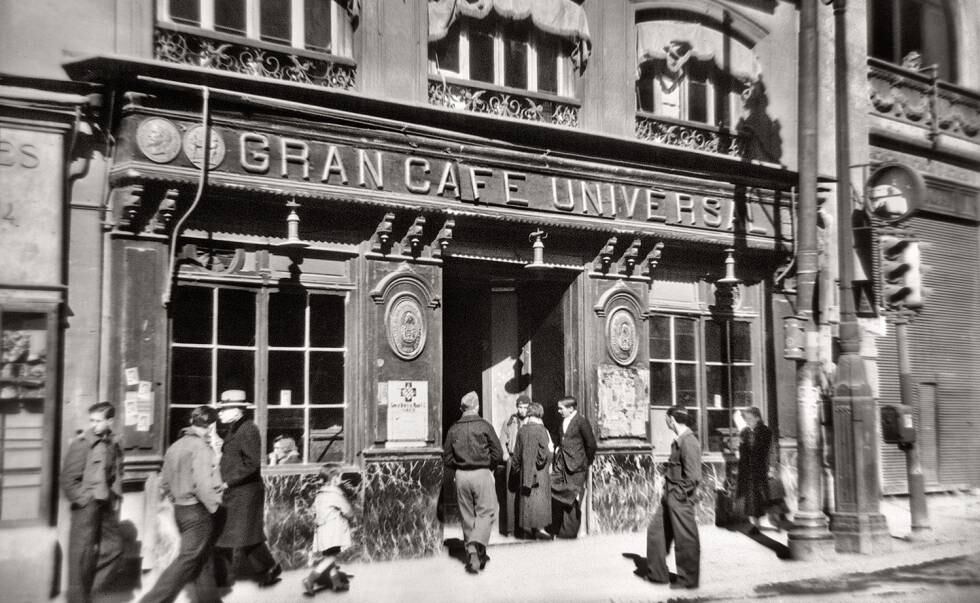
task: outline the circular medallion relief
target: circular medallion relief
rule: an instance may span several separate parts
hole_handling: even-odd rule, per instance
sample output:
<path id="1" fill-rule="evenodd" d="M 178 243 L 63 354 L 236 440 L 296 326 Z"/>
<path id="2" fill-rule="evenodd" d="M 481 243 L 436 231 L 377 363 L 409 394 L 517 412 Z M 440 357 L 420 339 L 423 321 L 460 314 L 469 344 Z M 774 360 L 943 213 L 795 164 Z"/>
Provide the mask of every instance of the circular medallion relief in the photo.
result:
<path id="1" fill-rule="evenodd" d="M 411 360 L 417 357 L 424 347 L 426 338 L 426 325 L 421 305 L 415 297 L 409 294 L 401 294 L 393 298 L 389 303 L 386 313 L 386 324 L 388 343 L 394 353 L 399 357 L 405 360 Z"/>
<path id="2" fill-rule="evenodd" d="M 636 359 L 638 348 L 636 322 L 632 313 L 623 307 L 611 312 L 607 321 L 607 346 L 610 354 L 614 361 L 623 366 L 629 365 Z"/>
<path id="3" fill-rule="evenodd" d="M 137 145 L 141 152 L 150 160 L 159 163 L 168 163 L 177 157 L 181 148 L 181 136 L 177 126 L 167 119 L 159 118 L 150 118 L 140 124 L 137 131 Z"/>
<path id="4" fill-rule="evenodd" d="M 185 154 L 194 165 L 200 167 L 202 159 L 204 142 L 204 130 L 203 126 L 199 125 L 191 128 L 186 132 L 183 142 L 183 149 Z M 226 148 L 223 140 L 220 134 L 216 129 L 212 128 L 210 133 L 210 137 L 209 169 L 213 169 L 219 166 L 222 162 L 226 153 Z"/>

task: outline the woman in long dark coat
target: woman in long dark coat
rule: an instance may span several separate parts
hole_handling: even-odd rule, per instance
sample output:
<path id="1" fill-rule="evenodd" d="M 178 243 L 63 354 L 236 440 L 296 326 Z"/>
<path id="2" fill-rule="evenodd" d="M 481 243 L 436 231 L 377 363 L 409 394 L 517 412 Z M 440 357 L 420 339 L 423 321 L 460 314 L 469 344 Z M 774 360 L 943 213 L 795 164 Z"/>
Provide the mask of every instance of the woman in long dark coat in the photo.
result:
<path id="1" fill-rule="evenodd" d="M 543 407 L 538 403 L 530 403 L 528 411 L 528 418 L 525 424 L 519 429 L 513 455 L 513 470 L 519 472 L 516 527 L 532 538 L 551 538 L 544 530 L 552 522 L 550 468 L 553 452 L 553 445 L 549 434 L 542 421 Z"/>
<path id="2" fill-rule="evenodd" d="M 750 407 L 742 411 L 742 416 L 746 422 L 746 427 L 740 432 L 739 457 L 736 496 L 744 501 L 745 513 L 752 524 L 752 532 L 758 532 L 760 519 L 766 512 L 770 499 L 768 482 L 770 449 L 772 436 L 771 431 L 762 421 L 760 409 L 754 407 Z"/>

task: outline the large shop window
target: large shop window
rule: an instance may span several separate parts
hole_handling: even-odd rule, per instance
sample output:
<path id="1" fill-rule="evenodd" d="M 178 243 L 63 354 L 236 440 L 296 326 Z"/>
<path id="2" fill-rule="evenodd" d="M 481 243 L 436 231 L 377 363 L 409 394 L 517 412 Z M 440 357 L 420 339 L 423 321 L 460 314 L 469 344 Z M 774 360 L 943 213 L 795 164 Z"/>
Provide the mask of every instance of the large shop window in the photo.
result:
<path id="1" fill-rule="evenodd" d="M 958 69 L 955 59 L 955 23 L 949 3 L 943 0 L 871 0 L 868 19 L 871 53 L 873 57 L 916 71 L 935 65 L 938 69 L 937 77 L 955 83 Z"/>
<path id="2" fill-rule="evenodd" d="M 50 424 L 52 420 L 52 386 L 50 379 L 56 372 L 51 364 L 53 358 L 56 317 L 56 312 L 18 311 L 0 308 L 0 333 L 2 337 L 2 355 L 0 359 L 0 525 L 12 522 L 44 519 L 48 510 L 46 478 L 50 473 L 50 457 L 44 450 L 50 450 Z"/>
<path id="3" fill-rule="evenodd" d="M 158 18 L 162 22 L 205 29 L 235 37 L 239 37 L 316 52 L 351 57 L 351 2 L 336 0 L 160 0 Z"/>
<path id="4" fill-rule="evenodd" d="M 753 323 L 742 320 L 716 320 L 710 317 L 671 315 L 655 315 L 650 317 L 650 396 L 652 429 L 655 451 L 666 454 L 669 449 L 670 438 L 663 421 L 666 409 L 673 405 L 684 405 L 695 414 L 698 426 L 698 435 L 708 452 L 721 452 L 728 444 L 735 428 L 734 409 L 754 405 L 752 374 L 753 370 L 751 333 Z"/>
<path id="5" fill-rule="evenodd" d="M 345 392 L 344 371 L 346 351 L 344 335 L 346 298 L 344 294 L 303 290 L 258 289 L 183 285 L 178 288 L 172 324 L 171 401 L 169 439 L 175 441 L 194 406 L 215 400 L 224 389 L 244 389 L 255 402 L 254 418 L 265 435 L 267 452 L 271 452 L 277 437 L 290 437 L 296 442 L 303 461 L 311 464 L 344 459 Z"/>
<path id="6" fill-rule="evenodd" d="M 652 20 L 636 23 L 637 63 L 636 98 L 637 110 L 662 117 L 711 125 L 732 127 L 739 118 L 743 103 L 742 95 L 759 76 L 758 61 L 753 52 L 743 43 L 710 23 L 703 23 L 672 20 Z"/>

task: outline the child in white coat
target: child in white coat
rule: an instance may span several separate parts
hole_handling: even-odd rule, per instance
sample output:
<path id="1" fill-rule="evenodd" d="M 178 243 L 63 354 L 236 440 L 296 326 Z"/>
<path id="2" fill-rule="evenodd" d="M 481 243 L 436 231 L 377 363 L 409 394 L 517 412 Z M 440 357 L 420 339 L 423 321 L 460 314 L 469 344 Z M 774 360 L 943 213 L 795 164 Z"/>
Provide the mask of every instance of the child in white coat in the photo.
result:
<path id="1" fill-rule="evenodd" d="M 321 468 L 320 475 L 323 484 L 317 492 L 314 502 L 315 521 L 314 550 L 319 551 L 322 557 L 313 570 L 302 582 L 306 596 L 314 595 L 318 584 L 323 584 L 335 591 L 345 591 L 349 589 L 349 576 L 341 571 L 336 562 L 340 552 L 351 545 L 351 533 L 350 522 L 353 516 L 353 509 L 343 488 L 344 473 L 340 464 L 328 463 Z"/>

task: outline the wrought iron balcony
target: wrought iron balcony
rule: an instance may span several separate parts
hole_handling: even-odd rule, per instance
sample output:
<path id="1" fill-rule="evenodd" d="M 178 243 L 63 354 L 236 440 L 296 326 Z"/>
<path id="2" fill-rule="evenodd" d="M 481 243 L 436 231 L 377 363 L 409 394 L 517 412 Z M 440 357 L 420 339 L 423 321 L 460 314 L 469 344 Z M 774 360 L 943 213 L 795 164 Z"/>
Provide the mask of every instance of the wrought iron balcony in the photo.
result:
<path id="1" fill-rule="evenodd" d="M 645 113 L 637 113 L 634 133 L 638 139 L 666 145 L 742 158 L 746 152 L 746 137 L 728 129 L 672 119 Z"/>
<path id="2" fill-rule="evenodd" d="M 873 113 L 923 128 L 925 136 L 932 141 L 941 133 L 980 144 L 980 94 L 959 87 L 934 77 L 930 70 L 914 71 L 877 59 L 869 59 L 870 100 Z"/>
<path id="3" fill-rule="evenodd" d="M 161 60 L 280 80 L 334 88 L 351 89 L 356 85 L 356 65 L 338 57 L 280 47 L 253 40 L 192 28 L 177 26 L 162 26 L 158 24 L 155 31 L 154 58 Z"/>
<path id="4" fill-rule="evenodd" d="M 428 86 L 428 100 L 430 104 L 457 110 L 474 112 L 570 127 L 579 127 L 579 107 L 577 103 L 532 93 L 517 94 L 514 90 L 499 88 L 489 85 L 481 85 L 471 82 L 448 81 L 441 78 L 430 78 Z"/>

